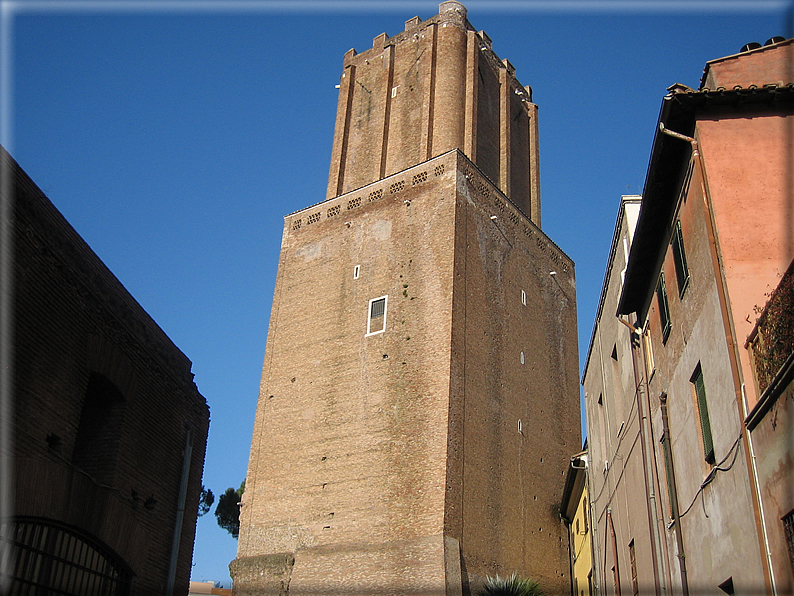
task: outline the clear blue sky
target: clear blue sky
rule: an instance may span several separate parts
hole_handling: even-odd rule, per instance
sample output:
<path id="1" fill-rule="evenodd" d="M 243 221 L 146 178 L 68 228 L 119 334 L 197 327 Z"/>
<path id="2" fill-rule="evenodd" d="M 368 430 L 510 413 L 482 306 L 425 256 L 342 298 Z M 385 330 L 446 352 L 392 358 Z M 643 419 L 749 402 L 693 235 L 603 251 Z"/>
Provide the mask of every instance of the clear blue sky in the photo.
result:
<path id="1" fill-rule="evenodd" d="M 343 53 L 351 47 L 363 52 L 382 31 L 394 36 L 415 14 L 425 19 L 438 13 L 437 1 L 389 2 L 179 2 L 3 1 L 3 144 L 151 316 L 192 361 L 195 381 L 211 407 L 211 425 L 203 482 L 217 494 L 245 478 L 284 215 L 324 199 Z M 576 261 L 581 364 L 589 342 L 620 196 L 641 193 L 660 104 L 668 86 L 678 82 L 697 88 L 706 61 L 735 53 L 748 41 L 763 43 L 773 35 L 791 36 L 790 3 L 781 0 L 593 1 L 473 1 L 465 2 L 472 25 L 489 33 L 496 54 L 511 61 L 522 84 L 532 86 L 540 112 L 540 156 L 543 230 Z M 230 582 L 227 565 L 235 556 L 236 542 L 208 515 L 198 522 L 192 579 Z"/>

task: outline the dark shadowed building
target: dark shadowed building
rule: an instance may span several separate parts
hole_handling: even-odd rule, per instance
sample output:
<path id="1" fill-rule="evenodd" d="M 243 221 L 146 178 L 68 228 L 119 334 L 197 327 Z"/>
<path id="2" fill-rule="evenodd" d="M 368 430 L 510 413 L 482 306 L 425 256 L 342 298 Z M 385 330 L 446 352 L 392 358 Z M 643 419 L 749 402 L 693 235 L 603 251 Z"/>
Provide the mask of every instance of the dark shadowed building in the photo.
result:
<path id="1" fill-rule="evenodd" d="M 13 350 L 11 445 L 13 517 L 3 521 L 3 533 L 14 545 L 7 579 L 12 594 L 117 595 L 187 594 L 209 419 L 208 406 L 194 384 L 190 362 L 147 314 L 13 159 L 3 150 L 3 175 L 12 194 L 14 258 L 12 262 Z"/>

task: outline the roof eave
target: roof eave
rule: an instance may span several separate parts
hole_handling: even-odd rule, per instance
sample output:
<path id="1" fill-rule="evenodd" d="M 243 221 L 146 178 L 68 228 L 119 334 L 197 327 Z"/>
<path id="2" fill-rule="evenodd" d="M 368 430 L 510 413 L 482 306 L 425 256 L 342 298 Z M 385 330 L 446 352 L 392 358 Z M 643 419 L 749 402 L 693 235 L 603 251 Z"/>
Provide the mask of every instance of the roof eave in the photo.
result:
<path id="1" fill-rule="evenodd" d="M 665 128 L 691 137 L 694 126 L 694 110 L 687 108 L 675 100 L 674 94 L 665 97 L 662 103 L 651 152 L 639 215 L 633 241 L 631 246 L 625 278 L 616 315 L 637 314 L 640 321 L 644 320 L 655 285 L 655 280 L 662 263 L 678 196 L 677 189 L 683 164 L 688 161 L 691 153 L 691 144 L 663 133 L 659 124 L 663 124 Z"/>

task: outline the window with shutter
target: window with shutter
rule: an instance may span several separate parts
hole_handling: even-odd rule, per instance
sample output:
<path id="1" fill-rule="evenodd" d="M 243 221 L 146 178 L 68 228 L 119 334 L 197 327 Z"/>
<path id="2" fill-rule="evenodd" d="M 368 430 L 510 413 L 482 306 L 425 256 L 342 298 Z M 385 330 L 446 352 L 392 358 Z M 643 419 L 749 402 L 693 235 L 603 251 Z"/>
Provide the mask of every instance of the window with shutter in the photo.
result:
<path id="1" fill-rule="evenodd" d="M 715 460 L 713 442 L 704 381 L 701 366 L 698 364 L 692 377 L 691 381 L 697 401 L 705 460 L 713 464 Z"/>
<path id="2" fill-rule="evenodd" d="M 664 274 L 661 272 L 656 291 L 661 325 L 663 343 L 666 343 L 670 333 L 671 327 L 671 323 Z"/>
<path id="3" fill-rule="evenodd" d="M 679 293 L 679 297 L 683 298 L 689 282 L 689 273 L 684 246 L 680 220 L 676 222 L 671 242 Z"/>

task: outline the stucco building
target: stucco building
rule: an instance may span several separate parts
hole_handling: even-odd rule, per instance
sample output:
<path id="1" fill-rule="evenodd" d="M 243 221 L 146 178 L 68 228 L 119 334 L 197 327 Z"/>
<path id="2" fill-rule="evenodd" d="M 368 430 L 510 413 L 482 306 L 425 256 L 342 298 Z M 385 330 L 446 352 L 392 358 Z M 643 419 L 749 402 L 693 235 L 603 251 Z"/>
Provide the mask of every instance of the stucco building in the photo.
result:
<path id="1" fill-rule="evenodd" d="M 794 379 L 794 260 L 786 273 L 766 304 L 745 346 L 749 350 L 758 402 L 747 414 L 746 423 L 749 433 L 749 444 L 756 467 L 761 517 L 773 583 L 778 594 L 794 594 Z"/>
<path id="2" fill-rule="evenodd" d="M 14 328 L 10 343 L 13 355 L 8 426 L 11 470 L 10 519 L 1 520 L 4 545 L 12 548 L 3 594 L 118 595 L 187 594 L 210 410 L 194 384 L 190 362 L 148 315 L 13 159 L 2 149 L 2 172 L 12 210 L 13 252 L 10 293 Z"/>
<path id="3" fill-rule="evenodd" d="M 231 565 L 235 594 L 403 594 L 462 594 L 476 587 L 487 575 L 517 573 L 538 579 L 551 594 L 568 589 L 567 535 L 558 510 L 570 454 L 579 448 L 574 264 L 540 229 L 537 116 L 530 89 L 519 84 L 510 63 L 497 57 L 486 34 L 474 31 L 460 2 L 443 2 L 438 15 L 424 21 L 414 17 L 397 36 L 378 35 L 366 52 L 345 54 L 326 200 L 286 217 L 241 518 L 238 557 Z"/>
<path id="4" fill-rule="evenodd" d="M 640 210 L 641 196 L 628 195 L 621 198 L 600 300 L 583 372 L 583 380 L 587 425 L 588 456 L 585 462 L 590 503 L 586 513 L 589 517 L 593 559 L 591 580 L 588 584 L 589 594 L 604 593 L 603 582 L 612 583 L 612 578 L 603 576 L 605 568 L 611 575 L 612 532 L 621 536 L 620 543 L 628 554 L 641 557 L 636 565 L 639 574 L 638 585 L 653 585 L 651 560 L 647 558 L 651 552 L 652 523 L 648 519 L 648 489 L 644 472 L 647 465 L 636 440 L 640 435 L 643 412 L 637 409 L 629 330 L 614 317 Z M 619 510 L 623 515 L 613 517 L 613 510 Z M 620 559 L 626 564 L 627 556 Z"/>
<path id="5" fill-rule="evenodd" d="M 699 90 L 673 84 L 663 101 L 636 227 L 628 254 L 613 248 L 602 298 L 604 309 L 593 335 L 584 378 L 591 462 L 590 475 L 593 520 L 599 546 L 596 553 L 599 591 L 605 594 L 627 591 L 658 594 L 720 591 L 731 594 L 771 593 L 792 582 L 772 572 L 769 533 L 764 524 L 764 499 L 760 492 L 747 417 L 760 401 L 749 353 L 744 347 L 759 312 L 794 258 L 791 172 L 794 168 L 791 128 L 794 121 L 794 78 L 792 74 L 792 41 L 773 38 L 765 45 L 707 63 Z"/>

